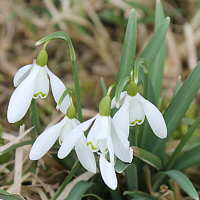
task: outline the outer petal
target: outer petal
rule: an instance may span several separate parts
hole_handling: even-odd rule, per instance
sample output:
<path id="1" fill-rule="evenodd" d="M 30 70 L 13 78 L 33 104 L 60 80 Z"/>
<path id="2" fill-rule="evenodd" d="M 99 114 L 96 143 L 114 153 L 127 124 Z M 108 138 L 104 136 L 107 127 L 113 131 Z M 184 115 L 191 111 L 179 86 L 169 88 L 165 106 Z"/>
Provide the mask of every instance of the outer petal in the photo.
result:
<path id="1" fill-rule="evenodd" d="M 119 136 L 121 131 L 122 132 L 124 132 L 120 129 L 118 128 L 114 129 L 116 128 L 112 125 L 112 134 L 111 136 L 114 148 L 114 152 L 117 157 L 124 162 L 128 162 L 130 163 L 132 161 L 133 157 L 133 151 L 131 147 L 129 147 L 130 144 L 128 140 L 124 135 L 125 134 L 121 134 L 121 136 Z"/>
<path id="2" fill-rule="evenodd" d="M 78 139 L 83 135 L 85 130 L 87 130 L 93 121 L 94 121 L 95 117 L 94 117 L 89 120 L 88 120 L 74 128 L 64 139 L 64 140 L 58 152 L 58 157 L 62 159 L 63 158 L 67 156 L 75 145 Z"/>
<path id="3" fill-rule="evenodd" d="M 14 123 L 18 121 L 23 118 L 27 111 L 30 105 L 33 95 L 34 87 L 35 83 L 35 79 L 39 71 L 38 69 L 34 69 L 28 77 L 16 88 L 11 97 L 9 103 L 7 113 L 7 118 L 10 123 Z"/>
<path id="4" fill-rule="evenodd" d="M 125 98 L 124 102 L 122 106 L 115 114 L 113 118 L 113 123 L 122 130 L 123 130 L 123 134 L 124 132 L 127 139 L 129 135 L 129 109 L 130 109 L 131 98 L 128 94 Z"/>
<path id="5" fill-rule="evenodd" d="M 26 65 L 20 68 L 15 75 L 14 80 L 13 78 L 13 83 L 16 88 L 29 74 L 33 65 L 34 64 L 28 64 L 30 65 Z"/>
<path id="6" fill-rule="evenodd" d="M 96 164 L 94 155 L 92 151 L 90 151 L 90 150 L 86 145 L 87 141 L 85 136 L 84 135 L 83 133 L 77 141 L 75 145 L 75 150 L 77 154 L 79 160 L 83 167 L 88 170 L 88 171 L 92 173 L 96 173 Z"/>
<path id="7" fill-rule="evenodd" d="M 43 67 L 37 66 L 35 63 L 35 67 L 38 67 L 39 68 L 39 72 L 37 77 L 36 79 L 34 91 L 34 98 L 38 98 L 40 96 L 42 98 L 46 98 L 47 94 L 48 96 L 49 88 L 49 80 L 47 76 L 47 66 Z"/>
<path id="8" fill-rule="evenodd" d="M 46 154 L 49 149 L 53 146 L 57 139 L 62 129 L 66 122 L 66 121 L 65 117 L 62 121 L 46 130 L 38 136 L 38 137 L 34 143 L 32 147 L 30 152 L 29 157 L 32 160 L 37 160 L 44 156 L 44 154 Z"/>
<path id="9" fill-rule="evenodd" d="M 47 68 L 47 72 L 50 78 L 50 81 L 53 95 L 56 102 L 57 104 L 59 100 L 62 95 L 66 89 L 66 88 L 62 81 Z M 69 95 L 66 95 L 66 96 L 63 101 L 61 105 L 60 106 L 60 111 L 65 114 L 66 114 L 67 109 L 71 104 L 70 102 Z"/>
<path id="10" fill-rule="evenodd" d="M 105 158 L 105 155 L 104 154 L 100 154 L 100 158 L 99 162 L 101 174 L 102 177 L 107 186 L 111 188 L 113 190 L 115 190 L 117 187 L 117 179 L 114 167 L 114 163 L 112 163 L 108 162 Z"/>
<path id="11" fill-rule="evenodd" d="M 127 91 L 123 91 L 125 92 L 121 92 L 120 97 L 120 105 L 122 105 L 125 97 L 127 93 Z M 115 97 L 114 97 L 111 102 L 111 109 L 117 106 L 116 105 Z"/>
<path id="12" fill-rule="evenodd" d="M 133 97 L 131 97 L 130 111 L 129 115 L 130 125 L 133 126 L 137 124 L 139 125 L 143 123 L 145 118 L 145 114 L 143 108 L 143 107 L 140 101 L 138 100 L 137 95 Z"/>
<path id="13" fill-rule="evenodd" d="M 160 138 L 166 138 L 167 136 L 167 128 L 163 117 L 159 110 L 158 110 L 156 106 L 155 106 L 150 102 L 143 98 L 141 95 L 137 94 L 137 96 L 140 102 L 141 102 L 148 121 L 152 129 L 156 136 L 158 136 Z"/>

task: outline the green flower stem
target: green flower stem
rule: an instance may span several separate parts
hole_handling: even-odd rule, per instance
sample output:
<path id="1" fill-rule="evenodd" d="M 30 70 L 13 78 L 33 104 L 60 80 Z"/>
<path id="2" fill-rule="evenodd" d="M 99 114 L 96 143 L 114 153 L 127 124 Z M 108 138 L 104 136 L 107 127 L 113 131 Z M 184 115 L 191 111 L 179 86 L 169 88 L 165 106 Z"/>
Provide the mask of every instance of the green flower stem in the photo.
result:
<path id="1" fill-rule="evenodd" d="M 59 31 L 48 35 L 36 42 L 36 45 L 40 45 L 41 44 L 53 40 L 63 40 L 67 42 L 69 47 L 70 52 L 70 56 L 72 64 L 73 75 L 74 79 L 75 90 L 76 98 L 77 108 L 78 118 L 81 123 L 83 121 L 82 114 L 81 98 L 80 91 L 79 81 L 77 67 L 76 58 L 74 48 L 71 41 L 70 37 L 64 32 L 63 31 Z"/>
<path id="2" fill-rule="evenodd" d="M 39 116 L 38 112 L 36 99 L 32 99 L 31 106 L 31 116 L 32 124 L 34 125 L 35 129 L 39 136 L 40 133 L 41 134 L 42 131 L 39 120 Z M 37 137 L 35 136 L 32 138 L 34 139 Z"/>
<path id="3" fill-rule="evenodd" d="M 149 75 L 148 74 L 144 74 L 144 82 L 143 93 L 143 97 L 146 99 L 148 99 L 148 95 L 149 89 L 148 91 L 149 85 Z"/>
<path id="4" fill-rule="evenodd" d="M 200 116 L 198 116 L 198 117 L 192 125 L 188 131 L 182 139 L 178 146 L 177 146 L 175 150 L 169 159 L 165 167 L 165 171 L 170 170 L 175 161 L 179 155 L 181 151 L 187 142 L 194 132 L 196 128 L 197 128 L 200 123 Z"/>
<path id="5" fill-rule="evenodd" d="M 63 183 L 62 184 L 51 199 L 52 200 L 56 200 L 57 198 L 62 192 L 70 181 L 77 170 L 79 166 L 79 162 L 78 159 L 77 159 L 71 171 L 67 176 Z"/>
<path id="6" fill-rule="evenodd" d="M 80 122 L 83 122 L 82 112 L 81 97 L 80 90 L 79 81 L 77 67 L 76 61 L 72 61 L 72 67 L 74 80 L 75 90 L 76 100 L 77 106 L 77 110 L 78 118 Z"/>

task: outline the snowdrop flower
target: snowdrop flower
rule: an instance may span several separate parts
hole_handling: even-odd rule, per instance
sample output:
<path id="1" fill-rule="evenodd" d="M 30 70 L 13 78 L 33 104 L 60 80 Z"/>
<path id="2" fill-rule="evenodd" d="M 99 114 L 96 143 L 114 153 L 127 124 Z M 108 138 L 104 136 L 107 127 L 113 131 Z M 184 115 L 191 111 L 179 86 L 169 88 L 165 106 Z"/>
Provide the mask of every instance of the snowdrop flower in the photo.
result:
<path id="1" fill-rule="evenodd" d="M 16 88 L 11 97 L 9 103 L 7 113 L 7 118 L 10 123 L 14 123 L 18 121 L 23 118 L 27 111 L 31 103 L 32 98 L 37 98 L 39 97 L 44 98 L 48 95 L 49 89 L 49 80 L 46 74 L 49 74 L 52 91 L 54 98 L 57 103 L 65 89 L 65 87 L 61 80 L 51 72 L 48 68 L 46 64 L 48 59 L 48 56 L 46 50 L 41 50 L 38 55 L 35 63 L 27 65 L 19 69 L 16 74 L 13 81 Z M 69 97 L 66 97 L 65 101 L 69 101 Z M 63 109 L 61 105 L 61 110 Z"/>
<path id="2" fill-rule="evenodd" d="M 117 186 L 117 180 L 114 167 L 114 154 L 121 160 L 125 162 L 131 162 L 133 157 L 133 150 L 129 146 L 129 142 L 126 138 L 122 130 L 118 126 L 113 124 L 110 114 L 111 98 L 107 95 L 101 100 L 99 108 L 99 114 L 92 118 L 84 122 L 71 131 L 65 138 L 58 152 L 58 157 L 61 158 L 67 156 L 76 143 L 84 135 L 84 131 L 88 129 L 92 125 L 88 134 L 87 139 L 87 145 L 91 152 L 97 152 L 100 156 L 99 163 L 101 175 L 104 181 L 111 189 L 115 190 Z M 109 162 L 106 157 L 109 152 Z M 95 163 L 92 164 L 96 165 Z"/>
<path id="3" fill-rule="evenodd" d="M 152 130 L 153 130 L 154 134 L 160 138 L 166 138 L 167 136 L 167 128 L 163 117 L 159 110 L 150 102 L 141 96 L 138 92 L 137 86 L 135 82 L 133 80 L 128 83 L 127 87 L 127 91 L 122 92 L 120 96 L 120 104 L 123 104 L 120 108 L 116 113 L 113 118 L 114 123 L 119 125 L 121 129 L 125 131 L 126 138 L 128 138 L 129 132 L 129 126 L 133 126 L 137 124 L 139 125 L 143 123 L 146 115 L 146 117 Z M 115 98 L 113 98 L 111 105 L 112 108 L 116 106 Z"/>
<path id="4" fill-rule="evenodd" d="M 75 118 L 75 107 L 72 105 L 67 109 L 67 113 L 65 117 L 57 124 L 49 128 L 39 135 L 32 147 L 30 152 L 29 157 L 32 160 L 37 160 L 44 156 L 54 144 L 59 137 L 59 142 L 60 146 L 62 144 L 65 137 L 76 127 L 81 123 Z M 77 154 L 78 158 L 83 166 L 84 167 L 89 171 L 93 173 L 95 173 L 96 172 L 96 168 L 93 154 L 86 146 L 86 139 L 84 135 L 83 136 L 79 138 L 80 139 L 76 141 L 75 146 L 75 150 Z"/>

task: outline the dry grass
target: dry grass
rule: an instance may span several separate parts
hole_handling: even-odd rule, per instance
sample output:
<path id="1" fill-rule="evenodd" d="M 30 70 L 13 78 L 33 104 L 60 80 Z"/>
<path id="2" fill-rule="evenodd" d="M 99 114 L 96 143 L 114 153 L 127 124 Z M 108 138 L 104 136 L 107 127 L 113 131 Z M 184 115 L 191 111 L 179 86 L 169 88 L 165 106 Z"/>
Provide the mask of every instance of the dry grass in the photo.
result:
<path id="1" fill-rule="evenodd" d="M 99 101 L 101 97 L 100 77 L 103 76 L 108 86 L 114 82 L 119 62 L 123 44 L 123 38 L 125 31 L 125 23 L 132 8 L 126 1 L 116 0 L 110 0 L 106 3 L 102 0 L 96 1 L 94 0 L 58 1 L 47 0 L 39 1 L 6 0 L 8 1 L 0 1 L 0 95 L 0 124 L 3 128 L 3 132 L 2 137 L 7 144 L 0 149 L 6 148 L 10 145 L 17 142 L 30 139 L 29 128 L 31 126 L 28 114 L 20 123 L 12 124 L 7 123 L 6 112 L 9 99 L 14 89 L 12 82 L 14 76 L 17 70 L 21 67 L 32 62 L 36 57 L 40 47 L 35 47 L 35 42 L 45 36 L 53 32 L 61 30 L 66 32 L 71 38 L 76 52 L 79 76 L 82 93 L 83 114 L 85 118 L 93 117 L 97 110 Z M 167 56 L 165 65 L 165 76 L 163 88 L 165 96 L 172 96 L 176 81 L 180 74 L 184 80 L 196 64 L 200 57 L 200 10 L 196 11 L 197 1 L 193 0 L 181 1 L 176 1 L 164 1 L 163 5 L 167 15 L 171 16 L 171 24 L 166 38 L 167 44 Z M 53 196 L 63 179 L 68 173 L 63 166 L 54 160 L 49 153 L 43 159 L 39 160 L 35 174 L 29 171 L 36 163 L 29 160 L 28 156 L 30 148 L 30 145 L 16 149 L 15 155 L 11 152 L 9 161 L 0 165 L 0 172 L 3 176 L 0 182 L 0 188 L 5 189 L 9 192 L 21 195 L 27 199 L 39 199 L 46 200 Z M 48 66 L 55 74 L 61 78 L 65 85 L 73 87 L 73 79 L 71 69 L 71 64 L 66 43 L 53 41 L 48 45 L 47 50 L 49 57 Z M 56 123 L 63 117 L 55 108 L 55 104 L 51 94 L 44 100 L 38 99 L 38 104 L 40 113 L 42 128 Z M 136 9 L 137 17 L 142 23 L 138 23 L 137 57 L 141 52 L 153 34 L 153 22 L 146 23 L 142 22 L 152 17 L 140 9 Z M 119 17 L 125 21 L 112 22 L 105 19 L 101 19 L 98 14 L 105 10 L 112 10 L 115 17 Z M 91 173 L 84 173 L 83 175 L 76 178 L 70 183 L 60 198 L 64 199 L 68 193 L 70 188 L 79 180 L 87 180 L 91 177 Z M 137 2 L 154 10 L 155 0 L 148 1 L 141 0 Z M 50 165 L 48 173 L 44 172 L 45 163 Z M 19 124 L 23 124 L 27 125 L 20 128 L 18 135 Z M 14 164 L 14 168 L 8 167 Z"/>

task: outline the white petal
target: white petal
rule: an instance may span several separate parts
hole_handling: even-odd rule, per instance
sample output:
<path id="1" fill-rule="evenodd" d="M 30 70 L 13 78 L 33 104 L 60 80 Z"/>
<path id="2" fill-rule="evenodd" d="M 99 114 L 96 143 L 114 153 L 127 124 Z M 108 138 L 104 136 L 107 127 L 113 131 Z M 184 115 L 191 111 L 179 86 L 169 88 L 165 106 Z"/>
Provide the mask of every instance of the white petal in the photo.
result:
<path id="1" fill-rule="evenodd" d="M 92 128 L 94 127 L 95 131 L 95 133 L 94 138 L 97 139 L 106 139 L 109 133 L 110 136 L 111 132 L 111 117 L 109 116 L 110 117 L 106 116 L 103 116 L 99 115 L 96 119 Z"/>
<path id="2" fill-rule="evenodd" d="M 112 163 L 108 162 L 105 158 L 105 155 L 104 154 L 100 154 L 100 158 L 99 162 L 101 174 L 102 177 L 107 186 L 111 188 L 113 190 L 115 190 L 117 187 L 117 179 L 114 167 L 114 163 Z"/>
<path id="3" fill-rule="evenodd" d="M 142 104 L 142 105 L 144 109 L 145 114 L 150 125 L 155 135 L 159 137 L 160 138 L 166 138 L 167 136 L 167 128 L 164 119 L 162 115 L 156 106 L 155 106 L 150 102 L 143 98 L 142 96 L 138 94 L 138 98 Z"/>
<path id="4" fill-rule="evenodd" d="M 122 131 L 118 128 L 115 129 L 112 125 L 112 134 L 111 136 L 113 144 L 114 150 L 115 155 L 121 160 L 124 162 L 129 162 L 130 164 L 133 158 L 133 151 L 131 147 L 130 146 L 129 148 L 130 144 L 127 138 L 122 134 L 121 133 L 121 137 L 119 137 L 119 133 L 117 135 L 117 132 L 120 132 Z"/>
<path id="5" fill-rule="evenodd" d="M 122 105 L 125 97 L 127 93 L 127 91 L 123 91 L 125 92 L 121 92 L 120 97 L 120 105 Z M 114 97 L 111 102 L 111 109 L 117 106 L 116 105 L 115 97 Z"/>
<path id="6" fill-rule="evenodd" d="M 92 151 L 90 151 L 90 149 L 86 146 L 86 142 L 87 142 L 86 138 L 83 133 L 77 141 L 75 145 L 75 150 L 79 160 L 83 167 L 87 170 L 92 173 L 96 173 L 96 164 L 94 155 Z"/>
<path id="7" fill-rule="evenodd" d="M 31 64 L 24 66 L 19 69 L 15 75 L 13 81 L 14 86 L 17 87 L 29 74 L 33 65 L 34 64 Z"/>
<path id="8" fill-rule="evenodd" d="M 14 123 L 18 121 L 23 118 L 27 111 L 31 103 L 31 102 L 33 95 L 34 87 L 35 83 L 35 79 L 38 73 L 38 69 L 34 69 L 30 75 L 16 88 L 11 97 L 9 103 L 7 113 L 7 118 L 10 123 Z"/>
<path id="9" fill-rule="evenodd" d="M 111 132 L 109 136 L 108 134 L 107 140 L 107 144 L 109 153 L 110 161 L 112 163 L 114 163 L 114 151 L 113 142 L 111 136 Z"/>
<path id="10" fill-rule="evenodd" d="M 50 81 L 53 95 L 56 102 L 57 104 L 59 100 L 66 89 L 66 88 L 62 81 L 48 69 L 47 72 L 50 78 Z M 66 96 L 62 102 L 60 106 L 60 111 L 65 114 L 66 114 L 67 108 L 71 105 L 69 95 L 66 95 Z"/>
<path id="11" fill-rule="evenodd" d="M 122 106 L 115 114 L 112 121 L 113 121 L 114 124 L 122 130 L 123 130 L 123 134 L 124 132 L 127 139 L 129 135 L 129 112 L 131 100 L 131 98 L 128 94 L 125 98 L 124 102 Z"/>
<path id="12" fill-rule="evenodd" d="M 34 98 L 38 98 L 40 96 L 41 98 L 45 98 L 48 94 L 49 90 L 49 80 L 47 76 L 47 66 L 43 67 L 37 66 L 35 63 L 35 66 L 39 67 L 39 71 L 38 75 L 36 79 L 34 91 Z"/>
<path id="13" fill-rule="evenodd" d="M 133 126 L 137 124 L 139 125 L 143 123 L 145 118 L 145 115 L 143 107 L 140 101 L 138 100 L 137 95 L 133 97 L 131 97 L 130 109 L 129 114 L 129 121 L 131 126 Z"/>
<path id="14" fill-rule="evenodd" d="M 66 135 L 60 148 L 58 152 L 58 157 L 62 159 L 63 158 L 67 156 L 75 145 L 78 139 L 83 135 L 85 130 L 87 130 L 88 126 L 87 128 L 88 125 L 89 127 L 92 122 L 91 118 L 90 121 L 88 120 L 90 122 L 89 124 L 86 120 L 86 124 L 85 122 L 81 124 L 76 127 Z"/>
<path id="15" fill-rule="evenodd" d="M 65 121 L 65 117 L 62 121 L 46 130 L 38 136 L 38 137 L 34 143 L 32 147 L 30 152 L 29 157 L 32 160 L 37 160 L 39 159 L 46 154 L 49 149 L 53 146 L 57 139 L 64 125 L 66 120 Z"/>
<path id="16" fill-rule="evenodd" d="M 64 140 L 64 139 L 69 132 L 72 132 L 70 131 L 74 128 L 72 123 L 72 119 L 70 119 L 66 117 L 66 122 L 62 129 L 60 134 L 59 137 L 59 144 L 61 145 Z"/>

